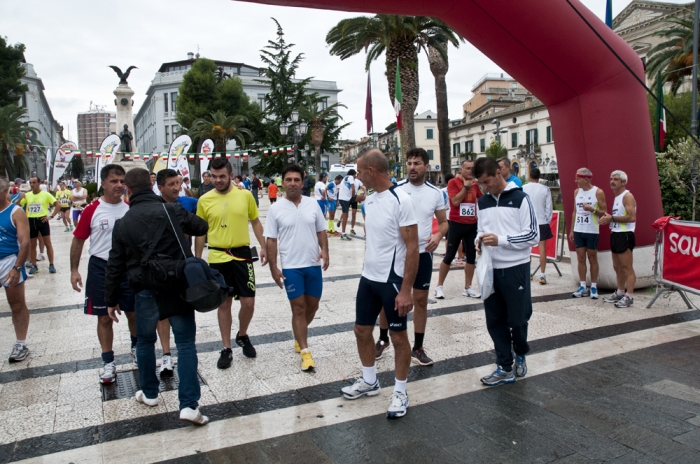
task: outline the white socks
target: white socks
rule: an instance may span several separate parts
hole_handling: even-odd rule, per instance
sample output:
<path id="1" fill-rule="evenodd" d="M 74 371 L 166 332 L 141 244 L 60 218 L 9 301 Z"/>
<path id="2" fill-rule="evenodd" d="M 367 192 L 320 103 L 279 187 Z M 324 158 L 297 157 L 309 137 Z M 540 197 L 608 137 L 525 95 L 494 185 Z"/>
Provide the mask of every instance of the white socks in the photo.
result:
<path id="1" fill-rule="evenodd" d="M 597 288 L 597 283 L 592 282 L 591 284 L 591 288 Z"/>
<path id="2" fill-rule="evenodd" d="M 369 367 L 362 366 L 363 378 L 366 383 L 372 385 L 377 381 L 376 370 L 376 368 L 374 364 L 373 366 Z M 405 386 L 405 381 L 404 384 Z"/>
<path id="3" fill-rule="evenodd" d="M 581 281 L 580 284 L 581 287 L 587 288 L 587 282 L 585 281 Z"/>
<path id="4" fill-rule="evenodd" d="M 27 345 L 26 340 L 16 340 L 16 342 L 14 343 L 21 345 L 21 346 L 25 346 Z"/>
<path id="5" fill-rule="evenodd" d="M 398 392 L 404 394 L 406 394 L 406 388 L 407 380 L 399 381 L 401 380 L 395 379 L 394 392 Z"/>

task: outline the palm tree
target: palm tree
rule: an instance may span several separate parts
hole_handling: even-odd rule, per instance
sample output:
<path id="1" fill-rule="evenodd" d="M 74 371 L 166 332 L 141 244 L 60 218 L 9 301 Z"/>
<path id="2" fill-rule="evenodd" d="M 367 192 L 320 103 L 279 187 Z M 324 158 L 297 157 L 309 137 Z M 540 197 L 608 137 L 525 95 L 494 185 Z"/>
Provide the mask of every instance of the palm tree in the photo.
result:
<path id="1" fill-rule="evenodd" d="M 330 54 L 345 59 L 355 55 L 365 50 L 367 54 L 365 68 L 369 69 L 371 62 L 377 59 L 384 53 L 386 74 L 390 99 L 393 107 L 395 95 L 395 72 L 399 60 L 402 95 L 401 111 L 402 115 L 402 144 L 406 151 L 415 147 L 414 111 L 417 105 L 419 92 L 418 69 L 418 51 L 432 45 L 447 61 L 447 56 L 443 43 L 446 41 L 457 45 L 458 40 L 454 32 L 443 22 L 437 19 L 423 16 L 376 15 L 372 17 L 357 17 L 342 20 L 327 33 L 326 41 L 331 47 Z M 443 38 L 442 43 L 437 37 Z"/>
<path id="2" fill-rule="evenodd" d="M 506 146 L 494 139 L 490 144 L 485 150 L 486 156 L 492 158 L 497 159 L 502 157 L 507 156 L 507 150 Z"/>
<path id="3" fill-rule="evenodd" d="M 15 105 L 7 105 L 0 108 L 0 175 L 14 178 L 23 168 L 28 170 L 28 164 L 23 156 L 24 146 L 29 138 L 36 138 L 38 134 L 36 128 L 30 126 L 30 121 L 26 121 L 26 109 Z M 15 154 L 14 158 L 11 153 Z"/>
<path id="4" fill-rule="evenodd" d="M 240 115 L 227 116 L 224 111 L 220 110 L 212 113 L 210 118 L 199 118 L 194 121 L 189 131 L 189 137 L 203 139 L 211 138 L 215 144 L 214 151 L 217 153 L 225 153 L 226 149 L 226 141 L 234 139 L 245 149 L 246 137 L 253 138 L 252 132 L 243 126 L 247 123 L 247 117 Z"/>
<path id="5" fill-rule="evenodd" d="M 667 39 L 650 49 L 646 68 L 647 76 L 656 84 L 657 72 L 661 71 L 663 83 L 672 82 L 671 91 L 675 95 L 688 76 L 692 76 L 693 52 L 693 18 L 668 18 L 669 27 L 653 34 Z"/>
<path id="6" fill-rule="evenodd" d="M 324 134 L 324 126 L 330 124 L 332 119 L 336 121 L 343 118 L 338 114 L 338 107 L 348 108 L 343 104 L 337 102 L 329 106 L 324 106 L 327 97 L 323 98 L 314 93 L 306 95 L 304 102 L 298 109 L 299 115 L 301 119 L 307 121 L 310 128 L 311 141 L 315 150 L 315 171 L 317 176 L 320 176 L 321 170 L 321 146 L 323 142 Z"/>

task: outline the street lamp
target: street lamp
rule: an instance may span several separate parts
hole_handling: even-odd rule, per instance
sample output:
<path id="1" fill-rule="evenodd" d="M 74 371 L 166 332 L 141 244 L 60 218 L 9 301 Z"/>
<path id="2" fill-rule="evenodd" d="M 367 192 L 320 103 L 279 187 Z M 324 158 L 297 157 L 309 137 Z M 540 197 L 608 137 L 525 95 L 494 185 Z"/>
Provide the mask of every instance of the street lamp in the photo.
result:
<path id="1" fill-rule="evenodd" d="M 501 122 L 497 119 L 493 119 L 491 123 L 496 125 L 496 129 L 491 132 L 496 135 L 496 140 L 500 145 L 500 134 L 503 133 L 507 133 L 509 129 L 505 128 L 501 129 L 500 126 Z"/>
<path id="2" fill-rule="evenodd" d="M 299 115 L 298 111 L 294 110 L 291 114 L 291 123 L 286 122 L 286 120 L 279 125 L 280 132 L 282 136 L 287 136 L 290 127 L 293 127 L 293 135 L 294 153 L 296 156 L 298 149 L 298 142 L 300 138 L 304 136 L 307 132 L 308 127 L 307 123 L 303 122 L 299 122 Z M 297 159 L 300 157 L 294 157 Z M 308 165 L 308 159 L 307 162 Z"/>

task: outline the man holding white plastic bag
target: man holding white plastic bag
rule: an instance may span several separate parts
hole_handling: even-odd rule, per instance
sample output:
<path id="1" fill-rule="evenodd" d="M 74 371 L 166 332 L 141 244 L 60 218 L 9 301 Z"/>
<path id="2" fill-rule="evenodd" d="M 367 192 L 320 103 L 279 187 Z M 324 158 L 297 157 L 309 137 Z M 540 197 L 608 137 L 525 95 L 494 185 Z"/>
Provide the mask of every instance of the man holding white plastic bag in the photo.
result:
<path id="1" fill-rule="evenodd" d="M 524 377 L 528 371 L 525 356 L 529 351 L 527 339 L 528 322 L 532 314 L 530 279 L 530 248 L 539 242 L 539 230 L 533 207 L 528 196 L 513 182 L 507 183 L 500 171 L 497 162 L 490 158 L 480 158 L 475 163 L 473 170 L 474 176 L 487 193 L 478 200 L 478 222 L 477 252 L 481 252 L 481 246 L 489 246 L 493 270 L 493 294 L 484 299 L 487 329 L 493 341 L 497 358 L 497 368 L 493 373 L 480 379 L 482 383 L 489 386 L 515 382 L 516 377 Z"/>

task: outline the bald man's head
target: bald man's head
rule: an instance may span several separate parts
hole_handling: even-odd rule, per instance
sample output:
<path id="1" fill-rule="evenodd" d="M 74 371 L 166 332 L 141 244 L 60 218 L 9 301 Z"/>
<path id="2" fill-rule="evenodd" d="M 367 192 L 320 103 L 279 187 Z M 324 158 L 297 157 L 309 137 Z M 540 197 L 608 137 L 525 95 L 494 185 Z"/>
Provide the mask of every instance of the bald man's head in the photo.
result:
<path id="1" fill-rule="evenodd" d="M 388 162 L 386 156 L 378 149 L 371 149 L 366 152 L 360 155 L 361 156 L 357 159 L 361 158 L 364 166 L 366 168 L 372 167 L 378 174 L 388 174 Z"/>

